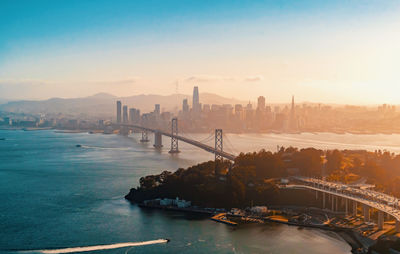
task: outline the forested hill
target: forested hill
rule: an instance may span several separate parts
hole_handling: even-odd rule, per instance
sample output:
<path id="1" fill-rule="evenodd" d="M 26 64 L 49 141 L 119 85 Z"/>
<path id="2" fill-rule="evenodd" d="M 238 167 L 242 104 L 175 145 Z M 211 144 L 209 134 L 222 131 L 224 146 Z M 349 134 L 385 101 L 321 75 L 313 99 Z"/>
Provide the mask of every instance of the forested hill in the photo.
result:
<path id="1" fill-rule="evenodd" d="M 333 181 L 339 181 L 348 183 L 362 180 L 376 185 L 378 190 L 400 196 L 400 156 L 380 151 L 374 152 L 343 150 L 324 151 L 310 148 L 300 150 L 290 147 L 275 153 L 262 150 L 254 153 L 240 154 L 232 165 L 229 161 L 215 165 L 214 161 L 205 162 L 185 169 L 180 168 L 173 173 L 166 171 L 158 175 L 152 175 L 140 178 L 140 187 L 131 189 L 126 198 L 134 202 L 141 202 L 147 199 L 162 198 L 166 197 L 171 198 L 179 197 L 191 201 L 195 204 L 212 207 L 241 207 L 251 205 L 264 205 L 269 202 L 276 203 L 276 195 L 279 191 L 276 185 L 279 178 L 294 175 L 300 175 L 316 177 L 321 177 L 322 172 L 328 175 L 327 179 Z"/>

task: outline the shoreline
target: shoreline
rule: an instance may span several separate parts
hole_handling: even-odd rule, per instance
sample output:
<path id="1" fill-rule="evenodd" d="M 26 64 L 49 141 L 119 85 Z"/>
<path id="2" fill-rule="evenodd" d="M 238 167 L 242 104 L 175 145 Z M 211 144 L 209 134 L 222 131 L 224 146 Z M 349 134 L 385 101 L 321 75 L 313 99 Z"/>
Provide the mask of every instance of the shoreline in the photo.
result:
<path id="1" fill-rule="evenodd" d="M 360 235 L 357 236 L 357 232 L 350 228 L 342 228 L 332 225 L 328 224 L 324 225 L 317 225 L 302 223 L 293 222 L 287 221 L 266 217 L 257 217 L 259 218 L 246 217 L 250 221 L 255 222 L 259 224 L 265 224 L 265 222 L 273 223 L 284 224 L 288 226 L 303 228 L 309 228 L 333 232 L 335 233 L 345 242 L 352 248 L 351 252 L 356 254 L 367 253 L 368 247 L 363 241 L 360 241 L 359 237 L 363 237 Z M 214 216 L 220 213 L 213 208 L 181 208 L 169 206 L 151 205 L 147 205 L 140 203 L 142 204 L 135 204 L 139 206 L 138 207 L 146 209 L 153 209 L 189 213 L 204 214 Z M 228 214 L 227 217 L 244 218 L 240 215 L 236 215 Z M 236 226 L 237 224 L 224 223 L 231 226 Z M 217 221 L 211 217 L 210 219 L 217 222 L 223 223 L 222 221 Z M 264 221 L 261 223 L 258 221 Z"/>
<path id="2" fill-rule="evenodd" d="M 305 134 L 312 134 L 316 135 L 325 133 L 328 134 L 347 135 L 345 134 L 356 135 L 400 135 L 400 131 L 360 131 L 356 130 L 340 131 L 333 131 L 315 130 L 293 131 L 268 130 L 266 131 L 250 131 L 246 132 L 242 131 L 229 131 L 228 129 L 227 133 L 240 135 L 243 134 L 274 134 L 278 135 L 283 134 L 300 134 L 298 135 Z M 51 127 L 0 127 L 0 130 L 15 130 L 34 131 L 49 130 L 53 130 L 59 133 L 83 133 L 87 132 L 90 133 L 94 133 L 107 134 L 102 132 L 103 130 L 94 129 L 80 130 L 81 129 L 74 130 L 66 129 Z M 189 133 L 196 134 L 208 134 L 208 132 L 202 131 L 187 132 Z"/>

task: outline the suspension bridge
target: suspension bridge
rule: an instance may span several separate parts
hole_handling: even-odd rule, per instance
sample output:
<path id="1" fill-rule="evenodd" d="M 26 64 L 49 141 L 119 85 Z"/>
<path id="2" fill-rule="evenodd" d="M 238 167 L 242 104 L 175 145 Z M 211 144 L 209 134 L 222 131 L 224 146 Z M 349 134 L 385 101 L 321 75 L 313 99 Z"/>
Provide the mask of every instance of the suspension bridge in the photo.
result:
<path id="1" fill-rule="evenodd" d="M 171 122 L 171 132 L 167 132 L 162 130 L 151 128 L 136 124 L 121 123 L 117 123 L 111 124 L 118 128 L 124 128 L 124 131 L 131 129 L 136 129 L 141 131 L 142 135 L 141 142 L 149 142 L 148 133 L 154 133 L 154 148 L 162 148 L 162 136 L 166 136 L 171 138 L 171 148 L 169 153 L 180 153 L 178 141 L 184 142 L 200 148 L 215 155 L 215 160 L 227 159 L 233 161 L 235 160 L 236 156 L 232 153 L 227 152 L 223 150 L 223 143 L 224 137 L 222 129 L 215 129 L 214 140 L 214 147 L 211 146 L 205 143 L 204 142 L 210 139 L 210 136 L 204 140 L 198 141 L 192 138 L 186 137 L 178 134 L 178 118 L 173 118 Z"/>

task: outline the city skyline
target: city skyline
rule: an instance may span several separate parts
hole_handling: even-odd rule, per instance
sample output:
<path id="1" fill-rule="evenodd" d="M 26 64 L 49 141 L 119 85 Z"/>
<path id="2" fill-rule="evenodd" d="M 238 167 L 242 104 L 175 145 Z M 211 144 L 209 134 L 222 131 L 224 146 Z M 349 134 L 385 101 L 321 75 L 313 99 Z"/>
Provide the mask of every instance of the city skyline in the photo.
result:
<path id="1" fill-rule="evenodd" d="M 68 253 L 85 252 L 124 253 L 272 253 L 341 254 L 400 253 L 400 76 L 397 69 L 400 64 L 400 0 L 233 0 L 0 0 L 0 193 L 1 226 L 0 252 Z"/>
<path id="2" fill-rule="evenodd" d="M 338 1 L 321 2 L 311 1 L 256 1 L 251 4 L 239 1 L 234 3 L 225 1 L 207 2 L 156 1 L 149 3 L 120 0 L 112 4 L 106 1 L 77 1 L 72 4 L 68 2 L 37 1 L 33 4 L 28 1 L 1 1 L 0 6 L 0 99 L 45 99 L 53 97 L 71 98 L 88 96 L 100 92 L 105 92 L 121 96 L 146 93 L 166 95 L 175 93 L 190 94 L 193 85 L 201 85 L 201 90 L 245 100 L 255 100 L 262 93 L 272 102 L 284 102 L 293 94 L 301 101 L 349 104 L 395 104 L 400 101 L 399 80 L 396 68 L 400 63 L 399 35 L 396 30 L 400 23 L 397 13 L 400 9 L 400 3 L 396 1 L 355 1 L 343 3 Z"/>

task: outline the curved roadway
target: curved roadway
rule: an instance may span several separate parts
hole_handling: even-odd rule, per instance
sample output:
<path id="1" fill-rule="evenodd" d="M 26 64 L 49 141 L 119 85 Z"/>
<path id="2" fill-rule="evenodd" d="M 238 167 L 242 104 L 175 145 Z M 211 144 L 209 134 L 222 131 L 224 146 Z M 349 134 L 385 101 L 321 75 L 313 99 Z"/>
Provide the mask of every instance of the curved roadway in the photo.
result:
<path id="1" fill-rule="evenodd" d="M 294 177 L 295 179 L 304 183 L 304 185 L 300 184 L 294 185 L 287 185 L 286 188 L 303 188 L 327 193 L 333 195 L 352 200 L 366 205 L 374 208 L 390 215 L 394 217 L 398 221 L 400 221 L 399 199 L 395 197 L 382 193 L 370 190 L 364 190 L 356 188 L 351 187 L 351 186 L 339 183 L 334 183 L 325 181 L 318 179 L 312 178 L 298 177 Z"/>

